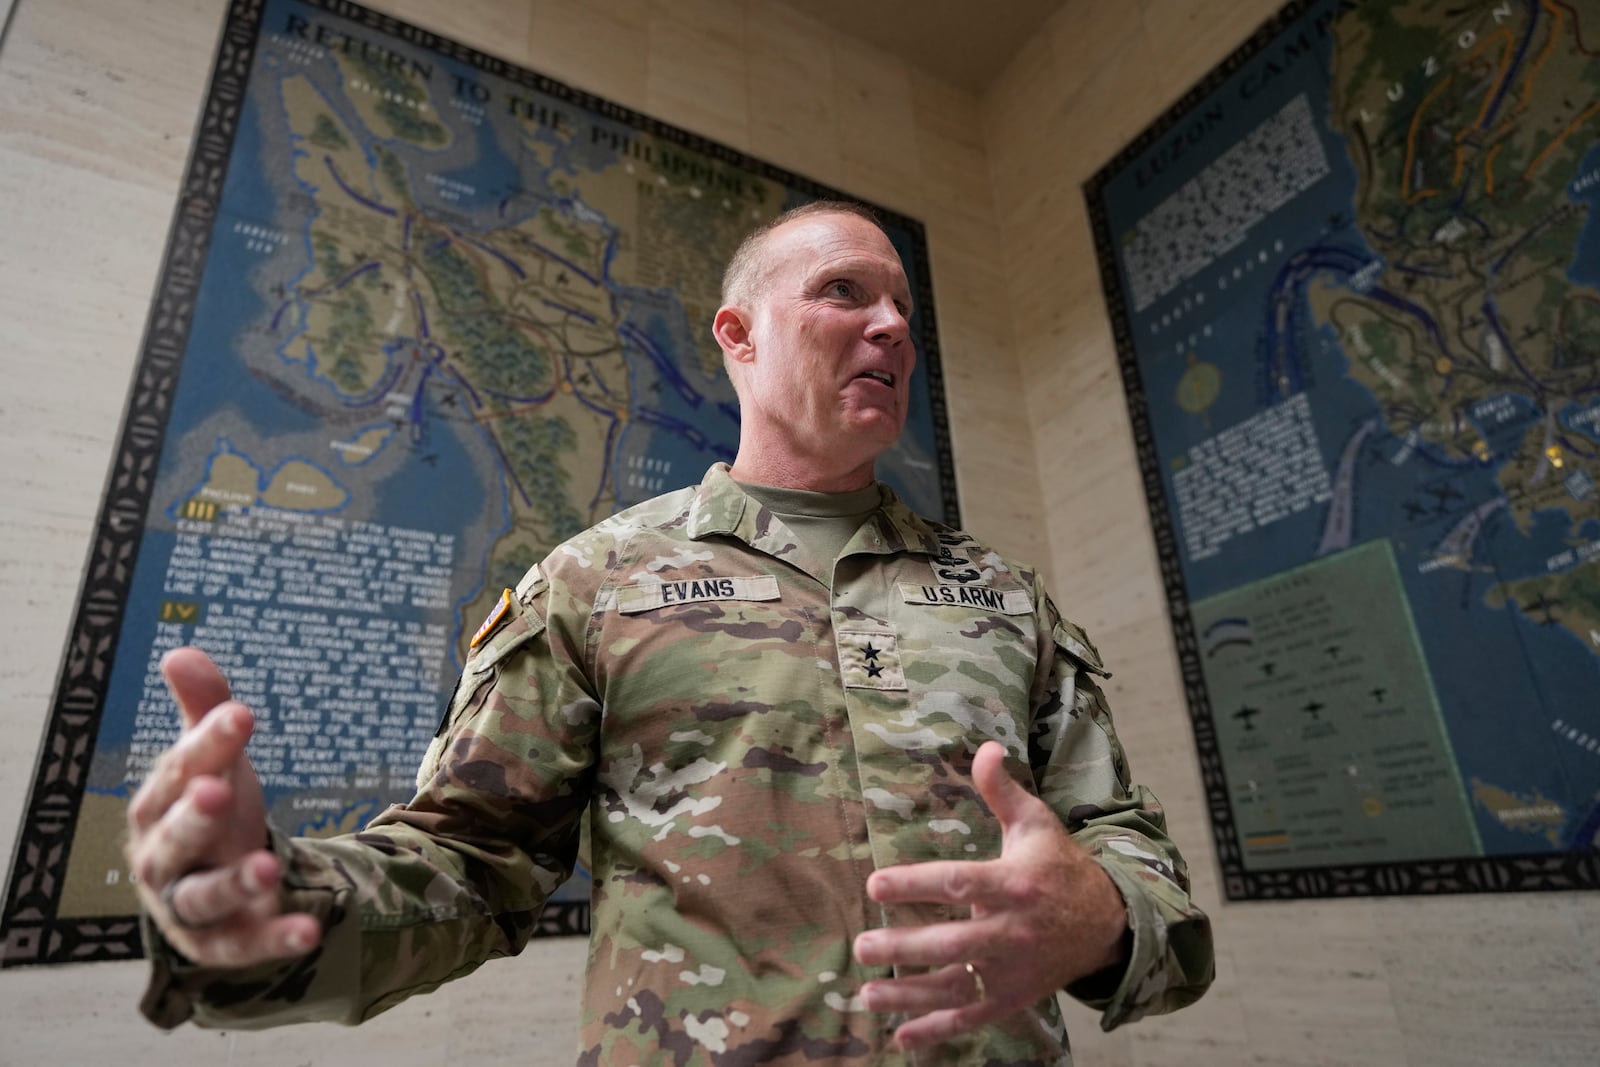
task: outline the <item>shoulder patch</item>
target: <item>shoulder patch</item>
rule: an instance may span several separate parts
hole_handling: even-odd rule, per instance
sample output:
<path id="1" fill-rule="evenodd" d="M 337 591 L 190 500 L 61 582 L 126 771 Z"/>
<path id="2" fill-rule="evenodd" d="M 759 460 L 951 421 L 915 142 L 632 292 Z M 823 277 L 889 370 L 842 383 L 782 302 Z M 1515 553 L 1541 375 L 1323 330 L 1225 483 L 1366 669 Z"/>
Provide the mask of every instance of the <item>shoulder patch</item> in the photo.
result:
<path id="1" fill-rule="evenodd" d="M 469 648 L 475 650 L 488 638 L 492 635 L 501 623 L 507 618 L 513 594 L 511 589 L 504 589 L 495 607 L 476 632 L 469 643 Z"/>

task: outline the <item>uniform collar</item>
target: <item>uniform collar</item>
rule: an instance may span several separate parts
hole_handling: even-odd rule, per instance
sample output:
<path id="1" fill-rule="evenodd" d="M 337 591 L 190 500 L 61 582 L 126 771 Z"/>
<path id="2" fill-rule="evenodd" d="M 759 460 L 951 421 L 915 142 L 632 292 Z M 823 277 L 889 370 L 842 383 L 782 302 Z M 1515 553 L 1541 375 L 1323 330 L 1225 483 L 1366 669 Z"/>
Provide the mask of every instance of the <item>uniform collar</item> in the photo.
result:
<path id="1" fill-rule="evenodd" d="M 687 535 L 694 541 L 717 535 L 729 535 L 779 558 L 793 557 L 797 549 L 780 523 L 733 480 L 727 464 L 719 462 L 711 467 L 695 491 L 687 522 Z M 927 521 L 911 510 L 888 486 L 878 482 L 881 504 L 852 542 L 850 550 L 884 554 L 903 552 L 936 555 L 939 551 L 938 533 Z M 870 525 L 877 538 L 863 536 Z"/>

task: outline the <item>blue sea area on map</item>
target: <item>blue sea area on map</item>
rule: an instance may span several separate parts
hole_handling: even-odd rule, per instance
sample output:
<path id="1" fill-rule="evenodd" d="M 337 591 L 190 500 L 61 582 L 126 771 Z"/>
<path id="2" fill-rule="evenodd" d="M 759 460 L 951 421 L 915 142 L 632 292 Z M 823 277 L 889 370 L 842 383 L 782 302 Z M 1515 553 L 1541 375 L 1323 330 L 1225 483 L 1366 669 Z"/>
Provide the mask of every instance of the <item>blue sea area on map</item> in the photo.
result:
<path id="1" fill-rule="evenodd" d="M 501 125 L 497 122 L 491 126 L 487 124 L 472 141 L 471 159 L 458 168 L 449 170 L 436 169 L 430 165 L 429 170 L 445 178 L 452 179 L 473 190 L 468 192 L 457 190 L 457 199 L 440 203 L 444 208 L 473 217 L 484 230 L 514 223 L 514 218 L 501 219 L 500 211 L 507 198 L 519 192 L 530 191 L 547 194 L 548 186 L 542 173 L 535 173 L 507 154 L 499 136 L 489 135 L 490 128 L 500 134 Z M 429 154 L 412 147 L 407 151 L 414 159 L 426 160 Z M 417 191 L 427 187 L 419 179 L 413 167 L 412 185 Z M 452 145 L 449 156 L 459 155 L 459 147 Z M 460 123 L 462 129 L 471 129 Z M 446 112 L 444 118 L 452 117 Z"/>
<path id="2" fill-rule="evenodd" d="M 1295 252 L 1310 248 L 1329 249 L 1339 261 L 1362 265 L 1377 258 L 1348 218 L 1357 180 L 1342 138 L 1320 123 L 1330 174 L 1252 228 L 1245 242 L 1220 256 L 1204 271 L 1140 312 L 1129 309 L 1147 399 L 1160 414 L 1151 423 L 1161 456 L 1178 456 L 1223 430 L 1260 413 L 1272 395 L 1261 377 L 1259 345 L 1278 274 Z M 1260 83 L 1262 60 L 1246 65 L 1215 93 L 1225 101 L 1228 129 L 1211 132 L 1206 152 L 1189 153 L 1183 165 L 1154 176 L 1142 190 L 1126 179 L 1106 188 L 1106 204 L 1113 235 L 1131 230 L 1143 214 L 1195 176 L 1238 136 L 1274 116 L 1295 93 L 1306 93 L 1318 118 L 1326 118 L 1329 42 L 1322 39 L 1319 52 L 1276 76 L 1273 93 L 1244 98 L 1240 86 Z M 1322 535 L 1323 514 L 1314 508 L 1229 541 L 1220 555 L 1196 562 L 1183 557 L 1188 593 L 1193 600 L 1302 563 L 1313 555 Z M 1336 466 L 1344 439 L 1377 410 L 1370 394 L 1355 384 L 1338 400 L 1323 391 L 1344 381 L 1347 363 L 1332 334 L 1315 331 L 1302 298 L 1295 308 L 1296 323 L 1309 343 L 1304 366 L 1310 377 L 1300 385 L 1312 394 L 1319 440 L 1330 469 Z M 1175 399 L 1191 353 L 1222 370 L 1222 391 L 1203 416 L 1190 416 L 1178 409 Z M 1180 309 L 1188 297 L 1192 327 L 1151 327 Z M 1162 466 L 1170 507 L 1177 514 L 1171 468 Z"/>
<path id="3" fill-rule="evenodd" d="M 1563 427 L 1570 432 L 1582 434 L 1600 443 L 1600 394 L 1586 402 L 1574 402 L 1567 405 L 1557 414 Z"/>
<path id="4" fill-rule="evenodd" d="M 1267 67 L 1283 53 L 1269 46 L 1220 84 L 1192 113 L 1220 106 L 1226 124 L 1206 128 L 1204 141 L 1159 167 L 1151 164 L 1162 142 L 1122 169 L 1101 191 L 1113 242 L 1297 94 L 1305 93 L 1318 126 L 1330 172 L 1250 228 L 1246 240 L 1140 311 L 1124 296 L 1170 514 L 1180 520 L 1171 460 L 1299 392 L 1308 397 L 1323 464 L 1334 479 L 1349 443 L 1356 441 L 1351 483 L 1352 527 L 1347 547 L 1378 537 L 1390 538 L 1463 781 L 1469 793 L 1474 779 L 1524 795 L 1557 798 L 1572 814 L 1564 832 L 1574 834 L 1589 814 L 1600 779 L 1593 754 L 1556 736 L 1550 724 L 1560 718 L 1600 733 L 1600 699 L 1578 707 L 1563 706 L 1562 693 L 1595 692 L 1600 679 L 1595 652 L 1573 634 L 1512 606 L 1490 608 L 1485 600 L 1498 583 L 1547 574 L 1547 560 L 1571 546 L 1570 517 L 1557 509 L 1538 513 L 1528 534 L 1518 530 L 1507 508 L 1489 511 L 1471 551 L 1471 568 L 1421 569 L 1454 526 L 1475 509 L 1502 500 L 1497 463 L 1449 458 L 1420 438 L 1403 441 L 1391 434 L 1373 394 L 1351 375 L 1350 358 L 1331 325 L 1314 323 L 1306 293 L 1310 283 L 1356 285 L 1351 279 L 1378 258 L 1354 224 L 1357 178 L 1346 141 L 1328 122 L 1331 39 L 1307 30 L 1317 48 L 1288 69 Z M 1330 508 L 1323 503 L 1226 541 L 1215 556 L 1191 560 L 1179 532 L 1179 558 L 1188 597 L 1195 601 L 1307 563 L 1321 552 Z M 1591 213 L 1569 276 L 1592 285 L 1600 278 L 1600 160 L 1599 148 L 1587 156 L 1579 173 L 1598 175 L 1581 194 Z M 1265 376 L 1262 346 L 1276 298 L 1288 306 L 1289 390 Z M 1484 849 L 1493 855 L 1555 848 L 1542 837 L 1516 832 L 1473 804 Z M 1179 386 L 1196 360 L 1220 370 L 1221 390 L 1208 409 L 1194 415 L 1178 406 Z M 1532 397 L 1510 393 L 1511 417 L 1486 430 L 1495 454 L 1506 455 L 1541 413 Z M 1309 28 L 1334 5 L 1316 4 L 1298 24 Z M 1520 649 L 1524 663 L 1481 654 L 1488 649 Z M 1273 92 L 1248 95 L 1270 75 Z M 1560 414 L 1568 426 L 1583 410 L 1575 406 Z M 1600 419 L 1584 433 L 1600 437 Z M 1519 740 L 1507 744 L 1511 722 Z"/>
<path id="5" fill-rule="evenodd" d="M 1479 407 L 1487 407 L 1489 402 L 1507 405 L 1514 413 L 1510 416 L 1498 416 L 1493 420 L 1475 418 L 1471 420 L 1483 437 L 1492 454 L 1504 454 L 1515 447 L 1523 435 L 1545 416 L 1532 398 L 1520 393 L 1503 393 L 1486 399 Z"/>
<path id="6" fill-rule="evenodd" d="M 321 419 L 267 389 L 250 389 L 248 406 L 238 403 L 242 385 L 254 380 L 240 353 L 241 333 L 265 320 L 271 312 L 250 280 L 261 261 L 223 220 L 215 227 L 167 431 L 168 441 L 185 442 L 206 422 L 225 412 L 229 427 L 245 427 L 263 442 L 315 432 L 325 448 L 329 436 Z M 463 514 L 478 523 L 490 516 L 489 497 L 456 423 L 438 417 L 437 410 L 426 407 L 415 441 L 391 441 L 387 447 L 412 447 L 417 458 L 408 472 L 395 476 L 375 498 L 374 511 L 361 517 L 387 525 L 444 532 L 459 530 Z M 175 538 L 167 522 L 146 525 L 129 595 L 130 604 L 144 605 L 151 614 L 130 613 L 123 623 L 108 691 L 116 695 L 141 693 L 156 624 L 152 606 L 159 605 Z M 222 202 L 225 218 L 278 226 L 278 196 L 265 176 L 269 171 L 262 157 L 262 117 L 257 93 L 246 96 Z M 101 751 L 124 750 L 135 730 L 130 707 L 104 716 L 96 748 Z M 189 458 L 169 448 L 164 451 L 156 483 L 170 491 L 190 492 L 192 485 L 174 485 L 175 469 Z M 91 788 L 123 793 L 121 766 L 96 766 Z M 332 453 L 300 457 L 340 480 Z M 389 611 L 398 620 L 427 618 L 426 611 Z M 175 501 L 161 498 L 155 505 L 166 510 Z M 332 391 L 320 399 L 333 402 Z"/>
<path id="7" fill-rule="evenodd" d="M 1587 209 L 1587 220 L 1579 236 L 1576 250 L 1567 272 L 1568 279 L 1576 283 L 1600 288 L 1600 143 L 1597 143 L 1584 157 L 1570 186 L 1574 191 L 1571 195 L 1572 202 L 1584 205 Z"/>
<path id="8" fill-rule="evenodd" d="M 240 378 L 246 375 L 234 351 L 234 332 L 238 323 L 255 321 L 267 310 L 252 285 L 242 283 L 250 267 L 241 242 L 229 236 L 230 225 L 219 223 L 214 230 L 198 306 L 207 310 L 193 319 L 185 362 L 168 422 L 168 440 L 181 440 L 219 410 L 231 410 Z M 272 198 L 261 175 L 259 116 L 255 99 L 247 97 L 234 147 L 235 165 L 230 170 L 223 200 L 225 209 L 254 208 L 246 217 L 253 222 L 270 221 Z M 112 695 L 142 693 L 148 653 L 154 642 L 157 619 L 153 613 L 129 613 L 122 625 L 108 690 Z M 130 604 L 159 605 L 175 538 L 169 523 L 147 523 L 129 593 Z M 96 750 L 121 749 L 130 743 L 136 726 L 131 707 L 103 716 Z M 120 790 L 122 767 L 107 767 L 91 781 L 91 788 Z M 298 422 L 294 429 L 310 429 L 315 423 L 310 415 L 289 409 L 279 415 L 286 425 Z M 170 477 L 176 456 L 165 450 L 158 483 Z"/>
<path id="9" fill-rule="evenodd" d="M 503 531 L 509 524 L 504 485 L 487 486 L 477 473 L 479 466 L 469 450 L 465 434 L 484 444 L 489 434 L 477 424 L 449 418 L 431 399 L 420 424 L 408 470 L 386 483 L 383 492 L 374 494 L 374 509 L 370 521 L 387 526 L 452 533 L 468 526 L 493 526 Z M 469 622 L 460 616 L 461 607 L 478 592 L 478 583 L 468 585 L 458 579 L 455 584 L 457 593 L 452 622 L 457 629 Z M 475 560 L 461 558 L 459 546 L 454 564 L 460 575 L 481 574 L 488 563 L 486 556 Z M 463 667 L 454 642 L 450 644 L 448 675 Z M 427 613 L 388 610 L 397 617 L 423 619 Z"/>
<path id="10" fill-rule="evenodd" d="M 717 402 L 732 394 L 724 376 L 710 377 L 699 370 L 685 317 L 674 301 L 663 310 L 661 297 L 635 290 L 632 309 L 622 334 L 629 342 L 631 388 L 636 398 L 634 418 L 629 421 L 614 464 L 620 475 L 628 458 L 645 457 L 667 464 L 666 490 L 698 483 L 705 470 L 716 460 L 731 462 L 737 447 L 738 420 Z M 658 494 L 660 490 L 641 492 L 626 501 L 631 504 Z M 688 353 L 690 358 L 664 359 L 665 352 Z M 617 480 L 619 486 L 627 485 L 625 475 Z"/>

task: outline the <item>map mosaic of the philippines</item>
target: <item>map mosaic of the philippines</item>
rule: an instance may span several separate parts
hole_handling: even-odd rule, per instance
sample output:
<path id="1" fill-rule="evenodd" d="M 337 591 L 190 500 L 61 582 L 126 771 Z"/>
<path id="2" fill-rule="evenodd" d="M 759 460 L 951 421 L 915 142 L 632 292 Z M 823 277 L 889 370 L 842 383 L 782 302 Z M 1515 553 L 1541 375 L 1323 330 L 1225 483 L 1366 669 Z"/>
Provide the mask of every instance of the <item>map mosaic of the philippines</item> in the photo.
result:
<path id="1" fill-rule="evenodd" d="M 1576 0 L 1323 0 L 1289 5 L 1086 187 L 1229 898 L 1600 888 L 1600 204 L 1600 7 Z"/>
<path id="2" fill-rule="evenodd" d="M 357 828 L 385 805 L 411 796 L 419 758 L 436 730 L 470 635 L 529 566 L 558 543 L 618 509 L 690 483 L 736 450 L 739 415 L 710 330 L 723 265 L 742 234 L 786 207 L 837 192 L 340 0 L 233 3 L 206 106 L 9 887 L 3 957 L 10 964 L 138 955 L 134 900 L 118 845 L 128 797 L 178 728 L 156 666 L 163 651 L 188 642 L 208 649 L 261 720 L 251 749 L 278 826 L 315 836 Z M 879 471 L 919 512 L 957 521 L 923 228 L 912 220 L 882 213 L 917 295 L 918 379 L 907 434 Z M 573 882 L 545 914 L 545 933 L 586 929 L 587 886 Z"/>

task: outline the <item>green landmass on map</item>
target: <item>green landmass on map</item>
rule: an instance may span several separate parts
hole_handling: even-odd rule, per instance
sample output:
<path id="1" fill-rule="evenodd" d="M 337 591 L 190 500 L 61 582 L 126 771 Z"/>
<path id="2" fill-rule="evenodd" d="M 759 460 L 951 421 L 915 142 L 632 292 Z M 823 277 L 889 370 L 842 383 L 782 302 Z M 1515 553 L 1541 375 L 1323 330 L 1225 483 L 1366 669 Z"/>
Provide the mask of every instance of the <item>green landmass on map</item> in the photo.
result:
<path id="1" fill-rule="evenodd" d="M 330 50 L 329 55 L 338 65 L 346 96 L 355 107 L 363 123 L 381 137 L 406 141 L 423 148 L 440 148 L 452 140 L 449 130 L 429 116 L 435 109 L 431 81 L 417 68 L 375 61 L 358 50 L 346 51 Z"/>
<path id="2" fill-rule="evenodd" d="M 208 462 L 205 478 L 191 495 L 191 499 L 216 505 L 217 510 L 230 510 L 261 505 L 282 510 L 329 512 L 344 506 L 350 497 L 348 492 L 330 473 L 302 460 L 288 460 L 268 472 L 254 459 L 224 438 Z"/>
<path id="3" fill-rule="evenodd" d="M 459 388 L 459 397 L 445 399 L 455 418 L 472 418 L 492 437 L 502 472 L 511 485 L 512 523 L 491 550 L 488 579 L 462 616 L 470 621 L 485 616 L 501 593 L 550 548 L 618 509 L 621 498 L 607 464 L 610 440 L 637 415 L 639 405 L 622 338 L 631 307 L 619 288 L 666 291 L 692 324 L 708 323 L 719 301 L 720 268 L 749 227 L 781 209 L 785 198 L 778 186 L 741 174 L 738 195 L 715 188 L 702 169 L 653 165 L 670 147 L 640 133 L 616 162 L 589 173 L 558 166 L 551 130 L 533 109 L 517 123 L 521 166 L 548 170 L 555 198 L 513 194 L 504 227 L 465 227 L 446 212 L 422 209 L 414 184 L 434 177 L 411 172 L 391 146 L 397 140 L 435 149 L 449 138 L 428 116 L 435 111 L 426 81 L 413 74 L 342 57 L 344 89 L 369 131 L 353 128 L 332 111 L 309 76 L 284 78 L 280 95 L 297 146 L 293 176 L 311 198 L 305 206 L 312 264 L 295 283 L 296 333 L 282 354 L 328 384 L 348 405 L 374 405 L 398 432 L 336 444 L 341 459 L 357 462 L 404 440 L 404 405 L 422 370 Z M 690 330 L 694 358 L 707 373 L 721 370 L 721 354 L 708 328 Z"/>
<path id="4" fill-rule="evenodd" d="M 1489 591 L 1485 599 L 1489 607 L 1499 609 L 1510 603 L 1530 618 L 1545 626 L 1561 626 L 1577 634 L 1596 654 L 1600 654 L 1600 568 L 1591 563 L 1560 573 L 1517 581 L 1499 583 Z"/>
<path id="5" fill-rule="evenodd" d="M 1509 790 L 1474 777 L 1470 784 L 1470 792 L 1474 803 L 1481 807 L 1502 825 L 1514 831 L 1542 837 L 1554 848 L 1562 845 L 1562 832 L 1570 816 L 1563 805 L 1535 789 L 1530 795 Z"/>
<path id="6" fill-rule="evenodd" d="M 1600 449 L 1563 447 L 1560 414 L 1600 388 L 1600 292 L 1567 277 L 1588 212 L 1567 193 L 1582 159 L 1600 136 L 1600 56 L 1583 42 L 1576 10 L 1565 4 L 1459 4 L 1451 0 L 1381 0 L 1352 7 L 1335 22 L 1331 122 L 1347 139 L 1358 177 L 1355 224 L 1386 265 L 1377 279 L 1386 296 L 1325 278 L 1309 290 L 1313 313 L 1336 329 L 1350 359 L 1350 373 L 1377 397 L 1392 434 L 1420 441 L 1449 461 L 1495 465 L 1510 519 L 1526 537 L 1539 511 L 1564 515 L 1569 546 L 1582 548 L 1581 526 L 1600 515 Z M 1527 610 L 1540 593 L 1561 598 L 1567 608 L 1557 619 L 1587 641 L 1600 616 L 1593 599 L 1593 567 L 1559 577 L 1503 587 L 1493 595 Z M 1471 547 L 1445 561 L 1464 566 Z M 1538 17 L 1528 41 L 1530 10 Z"/>

